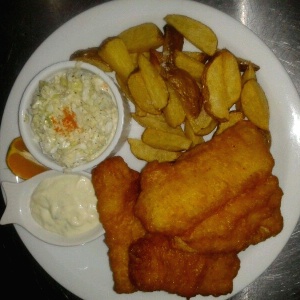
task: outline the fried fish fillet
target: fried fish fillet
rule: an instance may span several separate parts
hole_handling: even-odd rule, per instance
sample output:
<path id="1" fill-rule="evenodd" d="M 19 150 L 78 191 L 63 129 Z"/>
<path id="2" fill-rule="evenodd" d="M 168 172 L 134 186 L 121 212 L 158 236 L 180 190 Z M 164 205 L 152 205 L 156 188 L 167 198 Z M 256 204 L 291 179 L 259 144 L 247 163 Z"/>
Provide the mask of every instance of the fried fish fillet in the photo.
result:
<path id="1" fill-rule="evenodd" d="M 144 227 L 150 232 L 160 232 L 168 235 L 179 236 L 192 229 L 198 224 L 222 207 L 229 201 L 248 190 L 250 190 L 270 176 L 274 165 L 274 160 L 264 137 L 258 128 L 249 121 L 241 121 L 206 143 L 201 144 L 188 151 L 173 163 L 167 163 L 150 162 L 141 173 L 141 192 L 135 206 L 135 214 L 141 221 Z"/>
<path id="2" fill-rule="evenodd" d="M 132 243 L 129 250 L 129 272 L 132 282 L 142 291 L 157 291 L 161 290 L 176 294 L 188 298 L 196 296 L 198 294 L 220 296 L 231 292 L 233 287 L 233 278 L 237 275 L 240 265 L 240 261 L 236 253 L 222 254 L 202 255 L 198 253 L 183 251 L 173 247 L 172 238 L 159 234 L 148 234 Z"/>
<path id="3" fill-rule="evenodd" d="M 259 182 L 257 186 L 253 189 L 245 191 L 244 193 L 231 200 L 213 214 L 201 222 L 190 231 L 181 236 L 182 240 L 190 247 L 202 253 L 237 252 L 244 250 L 251 244 L 255 244 L 279 233 L 283 227 L 283 219 L 280 212 L 281 200 L 283 194 L 276 176 L 271 175 L 264 181 Z"/>
<path id="4" fill-rule="evenodd" d="M 132 242 L 144 235 L 145 231 L 139 220 L 133 215 L 133 208 L 140 190 L 139 177 L 139 173 L 130 169 L 121 157 L 112 157 L 99 164 L 96 168 L 92 170 L 92 181 L 98 201 L 97 206 L 99 214 L 100 220 L 105 230 L 105 242 L 109 249 L 108 255 L 111 269 L 112 269 L 114 282 L 114 290 L 118 293 L 131 293 L 137 290 L 128 277 L 128 248 Z"/>

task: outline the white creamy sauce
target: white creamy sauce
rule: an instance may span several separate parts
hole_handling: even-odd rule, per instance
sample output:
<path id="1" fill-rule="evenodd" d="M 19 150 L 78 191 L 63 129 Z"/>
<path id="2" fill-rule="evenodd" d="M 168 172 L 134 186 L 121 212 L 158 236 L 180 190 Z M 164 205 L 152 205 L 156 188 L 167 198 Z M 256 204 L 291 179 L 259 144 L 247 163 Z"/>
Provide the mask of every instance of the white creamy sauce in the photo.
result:
<path id="1" fill-rule="evenodd" d="M 44 153 L 53 158 L 57 163 L 66 168 L 72 168 L 92 160 L 101 154 L 105 149 L 112 139 L 116 130 L 118 118 L 118 112 L 116 102 L 114 96 L 107 83 L 100 77 L 86 70 L 78 67 L 56 74 L 48 80 L 40 82 L 39 88 L 34 97 L 29 114 L 31 121 L 31 125 L 36 139 L 40 145 Z"/>
<path id="2" fill-rule="evenodd" d="M 91 180 L 84 176 L 72 174 L 65 174 L 45 179 L 41 181 L 32 194 L 30 205 L 31 213 L 35 221 L 47 230 L 63 236 L 74 236 L 90 230 L 96 227 L 99 223 L 99 217 L 96 206 L 97 204 L 97 200 Z"/>

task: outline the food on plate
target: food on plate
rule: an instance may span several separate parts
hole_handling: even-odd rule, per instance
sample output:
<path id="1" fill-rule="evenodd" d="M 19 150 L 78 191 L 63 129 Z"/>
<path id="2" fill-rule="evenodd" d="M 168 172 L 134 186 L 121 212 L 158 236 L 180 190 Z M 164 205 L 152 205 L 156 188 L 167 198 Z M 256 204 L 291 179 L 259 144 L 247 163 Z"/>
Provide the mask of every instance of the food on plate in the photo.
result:
<path id="1" fill-rule="evenodd" d="M 151 128 L 163 131 L 182 136 L 184 136 L 184 134 L 183 130 L 181 126 L 173 127 L 170 126 L 162 115 L 157 115 L 147 114 L 143 116 L 140 116 L 133 112 L 132 117 L 133 119 L 142 126 L 146 128 Z"/>
<path id="2" fill-rule="evenodd" d="M 130 169 L 122 157 L 110 157 L 92 170 L 92 180 L 97 194 L 99 216 L 105 230 L 105 241 L 109 249 L 108 255 L 114 281 L 114 288 L 117 293 L 132 293 L 138 291 L 164 291 L 189 298 L 200 294 L 218 296 L 230 293 L 233 288 L 233 281 L 240 267 L 238 253 L 279 233 L 284 225 L 280 209 L 283 192 L 279 185 L 278 178 L 272 174 L 274 160 L 270 151 L 270 133 L 268 128 L 269 114 L 267 99 L 262 97 L 256 76 L 259 66 L 248 60 L 237 56 L 228 49 L 218 49 L 218 38 L 211 28 L 197 20 L 178 14 L 170 14 L 164 17 L 165 24 L 162 31 L 154 23 L 143 23 L 124 30 L 116 36 L 107 38 L 98 48 L 98 55 L 111 68 L 122 92 L 133 104 L 132 118 L 143 130 L 140 136 L 127 138 L 133 156 L 146 162 L 146 166 L 140 172 Z M 263 120 L 256 122 L 254 111 Z M 254 94 L 260 98 L 249 103 Z M 190 51 L 189 46 L 198 48 Z"/>
<path id="3" fill-rule="evenodd" d="M 97 207 L 100 220 L 105 231 L 105 242 L 109 249 L 108 255 L 111 269 L 113 273 L 114 283 L 114 290 L 118 293 L 132 293 L 138 289 L 131 283 L 129 278 L 128 269 L 129 256 L 128 249 L 131 243 L 144 235 L 145 231 L 140 222 L 133 214 L 133 208 L 139 193 L 139 172 L 130 169 L 121 157 L 112 157 L 104 161 L 92 170 L 92 181 L 98 201 Z"/>
<path id="4" fill-rule="evenodd" d="M 130 148 L 135 157 L 141 160 L 143 160 L 147 162 L 156 161 L 160 162 L 173 161 L 177 159 L 181 154 L 180 152 L 170 151 L 166 151 L 168 150 L 154 148 L 148 145 L 141 140 L 140 139 L 128 138 L 128 142 L 130 146 Z"/>
<path id="5" fill-rule="evenodd" d="M 168 105 L 163 109 L 163 116 L 165 117 L 165 121 L 172 127 L 175 128 L 179 126 L 184 122 L 186 116 L 182 105 L 180 97 L 174 88 L 169 84 L 167 84 L 169 93 Z"/>
<path id="6" fill-rule="evenodd" d="M 217 37 L 211 28 L 197 20 L 191 18 L 187 16 L 176 14 L 171 14 L 166 16 L 165 16 L 164 20 L 178 30 L 185 38 L 199 49 L 205 53 L 211 56 L 215 53 L 217 49 L 218 41 Z"/>
<path id="7" fill-rule="evenodd" d="M 115 71 L 123 82 L 127 82 L 128 77 L 135 68 L 132 59 L 129 54 L 129 52 L 123 40 L 119 37 L 111 37 L 103 41 L 99 47 L 98 52 L 99 56 Z"/>
<path id="8" fill-rule="evenodd" d="M 139 290 L 147 292 L 158 291 L 162 290 L 173 294 L 177 294 L 188 299 L 199 294 L 218 296 L 230 293 L 233 288 L 233 279 L 237 274 L 240 266 L 240 262 L 236 253 L 222 254 L 213 254 L 203 255 L 196 252 L 189 252 L 176 248 L 171 237 L 159 234 L 147 234 L 131 244 L 129 250 L 129 272 L 132 282 L 136 285 Z"/>
<path id="9" fill-rule="evenodd" d="M 162 30 L 154 23 L 146 22 L 125 29 L 116 36 L 107 38 L 99 45 L 97 55 L 114 72 L 116 80 L 123 94 L 133 103 L 134 115 L 140 117 L 158 116 L 171 127 L 181 127 L 187 138 L 191 140 L 192 147 L 201 142 L 209 139 L 218 127 L 218 133 L 234 123 L 232 117 L 243 115 L 243 119 L 250 119 L 243 110 L 241 102 L 241 95 L 242 87 L 250 79 L 256 79 L 256 72 L 261 68 L 251 61 L 237 56 L 228 49 L 218 49 L 218 39 L 212 28 L 195 19 L 179 14 L 170 14 L 165 16 Z M 81 53 L 94 53 L 95 48 L 90 48 L 73 53 L 72 57 L 87 59 Z M 268 122 L 269 116 L 268 108 L 256 105 L 257 110 L 263 109 L 260 115 Z M 268 133 L 267 127 L 263 124 L 255 123 L 261 127 Z M 149 127 L 136 120 L 145 130 Z M 235 114 L 231 114 L 232 109 L 239 112 Z M 142 151 L 134 151 L 134 155 Z M 252 106 L 247 104 L 249 111 Z M 251 119 L 254 114 L 250 111 Z M 144 143 L 138 143 L 144 147 Z M 182 154 L 187 150 L 181 150 Z"/>
<path id="10" fill-rule="evenodd" d="M 239 100 L 241 92 L 241 76 L 237 61 L 234 55 L 229 50 L 220 50 L 206 65 L 203 74 L 203 93 L 206 111 L 219 121 L 227 121 L 229 117 L 229 109 Z"/>
<path id="11" fill-rule="evenodd" d="M 193 118 L 187 117 L 187 119 L 186 123 L 188 122 L 196 135 L 203 136 L 210 134 L 216 127 L 218 123 L 217 120 L 207 113 L 204 106 L 202 106 L 201 110 L 197 118 Z"/>
<path id="12" fill-rule="evenodd" d="M 30 153 L 27 148 L 23 141 L 22 137 L 15 137 L 12 141 L 7 152 L 6 157 L 6 164 L 13 174 L 25 180 L 30 178 L 43 172 L 48 170 L 48 168 L 39 163 Z"/>
<path id="13" fill-rule="evenodd" d="M 131 99 L 137 107 L 138 107 L 145 112 L 154 115 L 161 114 L 161 111 L 154 106 L 150 95 L 145 84 L 145 82 L 140 71 L 136 71 L 138 72 L 131 73 L 131 74 L 128 79 L 127 83 L 129 91 L 131 95 Z"/>
<path id="14" fill-rule="evenodd" d="M 193 77 L 189 73 L 182 69 L 176 68 L 172 68 L 167 71 L 166 76 L 166 80 L 171 86 L 180 96 L 181 103 L 184 111 L 187 116 L 191 118 L 197 118 L 200 112 L 202 105 L 203 101 L 203 97 L 200 88 Z"/>
<path id="15" fill-rule="evenodd" d="M 73 68 L 65 69 L 54 74 L 50 78 L 40 81 L 37 90 L 34 94 L 30 107 L 25 117 L 25 122 L 29 121 L 35 138 L 41 147 L 43 152 L 57 163 L 64 168 L 73 168 L 91 161 L 100 155 L 107 147 L 112 140 L 116 131 L 118 120 L 118 110 L 116 100 L 114 95 L 108 84 L 98 75 L 80 67 L 80 63 Z"/>
<path id="16" fill-rule="evenodd" d="M 238 273 L 240 265 L 238 253 L 279 233 L 283 227 L 283 220 L 280 209 L 283 194 L 276 176 L 272 174 L 274 160 L 269 150 L 269 146 L 262 130 L 247 120 L 240 120 L 209 141 L 193 147 L 170 162 L 151 161 L 139 173 L 129 168 L 121 157 L 108 158 L 93 170 L 92 177 L 98 200 L 100 219 L 106 231 L 105 240 L 109 248 L 109 258 L 114 279 L 116 291 L 120 293 L 163 291 L 189 298 L 200 294 L 204 296 L 210 295 L 217 296 L 228 294 L 233 291 L 233 280 Z M 137 139 L 129 139 L 129 143 L 143 143 Z M 129 289 L 118 287 L 125 282 Z"/>
<path id="17" fill-rule="evenodd" d="M 109 65 L 101 59 L 101 58 L 98 53 L 98 47 L 90 47 L 90 48 L 78 50 L 71 54 L 70 59 L 71 60 L 73 60 L 85 62 L 93 65 L 99 68 L 105 72 L 111 72 L 113 71 Z"/>
<path id="18" fill-rule="evenodd" d="M 148 51 L 151 49 L 155 49 L 159 47 L 163 44 L 163 35 L 161 31 L 156 24 L 148 22 L 131 27 L 125 30 L 118 35 L 124 42 L 129 52 L 134 53 L 139 52 L 139 53 Z"/>
<path id="19" fill-rule="evenodd" d="M 166 83 L 154 66 L 151 63 L 142 53 L 138 58 L 138 63 L 140 71 L 153 105 L 156 109 L 161 110 L 167 105 L 169 96 L 167 87 Z"/>
<path id="20" fill-rule="evenodd" d="M 151 128 L 146 128 L 143 133 L 142 136 L 142 141 L 146 144 L 154 148 L 159 149 L 170 151 L 180 151 L 189 149 L 191 145 L 192 141 L 186 137 L 164 131 Z"/>
<path id="21" fill-rule="evenodd" d="M 191 56 L 181 51 L 175 51 L 174 56 L 175 65 L 179 68 L 184 70 L 188 72 L 195 80 L 200 82 L 205 65 L 199 60 L 194 58 Z"/>
<path id="22" fill-rule="evenodd" d="M 205 142 L 203 136 L 199 135 L 196 134 L 193 129 L 188 120 L 185 123 L 184 131 L 186 136 L 191 142 L 191 147 L 193 147 L 198 144 Z"/>
<path id="23" fill-rule="evenodd" d="M 72 237 L 83 234 L 96 228 L 99 224 L 99 216 L 96 208 L 97 200 L 91 180 L 87 177 L 79 174 L 62 174 L 60 175 L 44 179 L 43 179 L 34 190 L 31 197 L 30 205 L 30 209 L 32 216 L 37 223 L 47 230 L 58 234 L 65 237 Z"/>
<path id="24" fill-rule="evenodd" d="M 238 111 L 230 111 L 228 121 L 224 122 L 218 124 L 217 129 L 214 134 L 216 135 L 221 133 L 226 129 L 233 125 L 239 121 L 244 119 L 244 115 L 242 112 Z"/>
<path id="25" fill-rule="evenodd" d="M 144 227 L 150 232 L 158 232 L 170 235 L 181 235 L 192 229 L 203 220 L 225 205 L 229 201 L 249 189 L 253 188 L 259 183 L 269 177 L 275 163 L 264 137 L 259 129 L 249 121 L 241 121 L 209 141 L 196 146 L 183 154 L 173 163 L 163 163 L 153 162 L 146 165 L 141 175 L 141 192 L 135 206 L 135 214 L 141 221 Z"/>
<path id="26" fill-rule="evenodd" d="M 241 108 L 246 117 L 250 120 L 257 126 L 262 129 L 268 131 L 269 129 L 269 107 L 267 98 L 263 90 L 258 82 L 254 79 L 249 79 L 243 86 L 241 94 Z"/>
<path id="27" fill-rule="evenodd" d="M 282 230 L 283 224 L 283 220 L 280 213 L 280 209 L 282 194 L 282 190 L 280 189 L 277 177 L 271 175 L 265 179 L 258 182 L 253 188 L 242 191 L 241 194 L 230 200 L 222 207 L 207 217 L 192 229 L 179 237 L 190 247 L 197 250 L 200 253 L 216 253 L 239 252 L 245 249 L 250 245 L 253 245 L 270 237 L 276 235 Z"/>
<path id="28" fill-rule="evenodd" d="M 257 80 L 256 73 L 255 69 L 252 63 L 249 63 L 249 64 L 244 72 L 242 76 L 242 87 L 249 79 L 253 79 Z"/>

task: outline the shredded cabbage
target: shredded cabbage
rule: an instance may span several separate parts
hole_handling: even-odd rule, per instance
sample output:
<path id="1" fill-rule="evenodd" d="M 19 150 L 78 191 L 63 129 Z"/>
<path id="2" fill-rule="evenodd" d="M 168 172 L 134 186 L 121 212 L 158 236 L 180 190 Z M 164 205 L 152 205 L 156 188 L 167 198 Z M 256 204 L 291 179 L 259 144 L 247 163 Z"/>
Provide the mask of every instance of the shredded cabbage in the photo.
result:
<path id="1" fill-rule="evenodd" d="M 88 71 L 78 68 L 74 68 L 57 74 L 47 81 L 40 81 L 39 88 L 33 100 L 29 114 L 31 118 L 31 126 L 35 134 L 35 137 L 45 154 L 51 157 L 60 165 L 66 168 L 73 168 L 92 160 L 102 153 L 106 147 L 111 141 L 116 129 L 118 116 L 117 107 L 111 91 L 108 85 L 98 76 Z"/>

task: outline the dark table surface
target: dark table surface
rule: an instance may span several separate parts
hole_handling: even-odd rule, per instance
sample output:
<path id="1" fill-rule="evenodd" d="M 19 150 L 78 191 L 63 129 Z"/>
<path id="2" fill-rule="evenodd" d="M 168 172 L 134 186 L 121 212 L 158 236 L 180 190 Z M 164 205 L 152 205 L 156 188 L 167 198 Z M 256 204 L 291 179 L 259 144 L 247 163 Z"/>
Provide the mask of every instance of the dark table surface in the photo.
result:
<path id="1" fill-rule="evenodd" d="M 19 73 L 28 59 L 34 51 L 50 34 L 67 21 L 78 14 L 92 7 L 108 1 L 94 0 L 6 0 L 1 1 L 0 18 L 0 95 L 1 117 L 11 89 Z M 300 92 L 300 0 L 199 0 L 198 2 L 206 4 L 226 13 L 245 25 L 257 34 L 268 46 L 281 62 L 292 80 L 299 94 Z M 1 274 L 0 291 L 2 295 L 7 295 L 5 299 L 14 299 L 18 297 L 26 297 L 42 299 L 78 299 L 78 297 L 65 289 L 48 275 L 39 265 L 28 251 L 19 237 L 13 225 L 0 226 L 0 270 Z M 259 299 L 300 299 L 300 221 L 283 250 L 271 266 L 257 279 L 233 298 L 234 300 Z M 0 205 L 0 217 L 4 211 L 5 205 L 1 194 Z M 246 17 L 240 13 L 246 9 Z"/>

